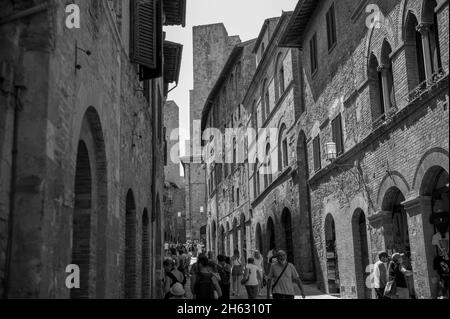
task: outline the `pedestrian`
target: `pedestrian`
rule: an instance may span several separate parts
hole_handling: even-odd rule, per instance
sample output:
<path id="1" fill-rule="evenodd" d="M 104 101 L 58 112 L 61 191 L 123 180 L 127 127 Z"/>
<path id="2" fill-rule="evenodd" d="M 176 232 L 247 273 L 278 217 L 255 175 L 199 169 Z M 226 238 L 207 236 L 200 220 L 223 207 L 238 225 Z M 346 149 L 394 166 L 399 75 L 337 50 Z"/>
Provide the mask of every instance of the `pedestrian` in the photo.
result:
<path id="1" fill-rule="evenodd" d="M 240 282 L 242 277 L 243 271 L 242 263 L 241 263 L 239 250 L 235 249 L 233 255 L 231 259 L 232 265 L 232 295 L 235 296 L 239 297 L 240 295 Z"/>
<path id="2" fill-rule="evenodd" d="M 216 297 L 219 298 L 221 297 L 222 293 L 219 283 L 215 275 L 211 273 L 208 267 L 208 258 L 204 255 L 200 255 L 197 262 L 198 270 L 197 274 L 195 275 L 195 279 L 193 287 L 194 298 L 197 300 L 214 300 Z"/>
<path id="3" fill-rule="evenodd" d="M 274 247 L 268 252 L 267 257 L 267 267 L 266 265 L 267 273 L 270 269 L 271 265 L 277 261 L 277 254 L 278 252 L 276 248 Z"/>
<path id="4" fill-rule="evenodd" d="M 386 285 L 388 281 L 388 274 L 387 270 L 389 258 L 388 254 L 385 252 L 380 252 L 378 255 L 379 260 L 375 263 L 374 268 L 373 278 L 374 280 L 374 287 L 376 294 L 377 299 L 384 299 L 384 292 Z"/>
<path id="5" fill-rule="evenodd" d="M 186 292 L 182 284 L 178 283 L 175 283 L 170 290 L 170 295 L 169 299 L 187 299 L 186 296 Z"/>
<path id="6" fill-rule="evenodd" d="M 414 285 L 414 280 L 412 268 L 411 257 L 409 252 L 402 254 L 403 264 L 402 264 L 406 270 L 410 271 L 411 275 L 405 277 L 407 285 L 409 291 L 410 299 L 416 299 L 416 295 Z"/>
<path id="7" fill-rule="evenodd" d="M 166 258 L 163 263 L 164 271 L 165 271 L 164 284 L 164 291 L 165 299 L 167 299 L 171 297 L 170 293 L 170 289 L 177 283 L 183 284 L 184 280 L 184 276 L 175 266 L 175 264 L 172 258 Z"/>
<path id="8" fill-rule="evenodd" d="M 267 299 L 270 299 L 270 294 L 271 290 L 274 299 L 295 299 L 295 293 L 293 283 L 294 282 L 297 284 L 301 292 L 301 295 L 304 300 L 305 295 L 302 283 L 294 265 L 288 262 L 287 261 L 287 254 L 283 250 L 279 250 L 277 254 L 277 262 L 273 263 L 271 266 L 268 277 L 267 295 Z"/>
<path id="9" fill-rule="evenodd" d="M 248 297 L 248 299 L 256 299 L 258 294 L 259 289 L 262 278 L 260 272 L 260 268 L 254 264 L 254 258 L 248 258 L 248 261 L 245 270 L 244 274 L 244 278 L 242 280 L 242 284 L 244 284 L 246 288 Z"/>
<path id="10" fill-rule="evenodd" d="M 229 300 L 230 298 L 231 273 L 232 268 L 230 264 L 226 262 L 228 258 L 222 255 L 218 255 L 218 271 L 221 279 L 220 284 L 219 282 L 222 292 L 222 296 L 218 299 L 223 300 Z"/>
<path id="11" fill-rule="evenodd" d="M 386 286 L 384 296 L 391 299 L 410 299 L 409 292 L 405 276 L 411 276 L 412 272 L 405 269 L 403 265 L 403 259 L 401 253 L 394 253 L 391 258 L 393 258 L 389 264 L 388 269 L 389 280 Z"/>
<path id="12" fill-rule="evenodd" d="M 254 264 L 258 267 L 260 273 L 261 279 L 258 291 L 258 294 L 260 294 L 263 286 L 264 277 L 263 264 L 263 259 L 259 251 L 257 250 L 255 250 L 253 256 L 254 260 Z"/>

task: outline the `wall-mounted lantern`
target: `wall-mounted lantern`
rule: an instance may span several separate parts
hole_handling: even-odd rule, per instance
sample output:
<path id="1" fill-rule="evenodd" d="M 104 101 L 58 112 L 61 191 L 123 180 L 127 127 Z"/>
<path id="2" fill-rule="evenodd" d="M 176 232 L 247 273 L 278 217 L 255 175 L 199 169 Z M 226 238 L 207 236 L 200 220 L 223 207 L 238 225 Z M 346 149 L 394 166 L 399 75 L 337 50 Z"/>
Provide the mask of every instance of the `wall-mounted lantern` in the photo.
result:
<path id="1" fill-rule="evenodd" d="M 337 156 L 337 150 L 336 143 L 334 142 L 330 142 L 326 143 L 326 157 L 328 161 L 332 162 L 336 160 Z"/>

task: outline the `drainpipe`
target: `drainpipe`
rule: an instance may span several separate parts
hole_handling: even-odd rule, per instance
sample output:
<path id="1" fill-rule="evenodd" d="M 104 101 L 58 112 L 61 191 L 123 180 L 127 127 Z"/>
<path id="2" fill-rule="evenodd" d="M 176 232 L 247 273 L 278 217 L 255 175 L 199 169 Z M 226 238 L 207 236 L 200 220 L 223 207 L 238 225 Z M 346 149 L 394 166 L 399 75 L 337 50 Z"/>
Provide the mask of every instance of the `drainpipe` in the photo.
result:
<path id="1" fill-rule="evenodd" d="M 19 92 L 21 88 L 19 86 L 15 86 L 13 96 L 15 101 L 14 106 L 13 132 L 12 147 L 11 173 L 10 184 L 9 206 L 8 227 L 8 234 L 5 267 L 5 286 L 3 298 L 7 299 L 9 295 L 10 283 L 11 279 L 10 274 L 12 255 L 13 232 L 14 218 L 15 201 L 16 187 L 17 165 L 18 143 L 19 121 L 19 113 L 22 108 L 22 104 L 19 97 Z"/>

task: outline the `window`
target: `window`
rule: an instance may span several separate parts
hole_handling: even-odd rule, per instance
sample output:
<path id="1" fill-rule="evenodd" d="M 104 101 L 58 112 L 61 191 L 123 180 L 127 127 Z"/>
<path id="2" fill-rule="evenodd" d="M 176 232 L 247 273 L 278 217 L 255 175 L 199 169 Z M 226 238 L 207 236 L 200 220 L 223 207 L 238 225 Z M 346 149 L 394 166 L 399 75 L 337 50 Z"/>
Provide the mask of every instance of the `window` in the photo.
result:
<path id="1" fill-rule="evenodd" d="M 270 144 L 268 144 L 266 148 L 266 157 L 265 159 L 266 171 L 264 175 L 264 185 L 266 189 L 271 183 L 272 185 L 272 170 L 271 155 L 270 150 L 271 152 Z"/>
<path id="2" fill-rule="evenodd" d="M 318 135 L 314 138 L 313 143 L 313 149 L 314 165 L 314 169 L 316 172 L 320 170 L 321 168 L 321 151 L 320 146 L 321 148 L 320 141 L 320 136 Z"/>
<path id="3" fill-rule="evenodd" d="M 233 156 L 232 169 L 232 173 L 234 172 L 236 161 L 237 163 L 237 145 L 236 138 L 234 138 L 233 141 Z"/>
<path id="4" fill-rule="evenodd" d="M 282 172 L 288 165 L 288 150 L 287 133 L 286 126 L 283 124 L 280 129 L 279 138 L 279 142 L 278 140 L 279 146 L 279 154 L 278 152 L 279 160 L 279 168 L 280 168 Z"/>
<path id="5" fill-rule="evenodd" d="M 283 94 L 285 90 L 284 73 L 284 71 L 283 58 L 282 53 L 279 53 L 276 64 L 276 71 L 275 78 L 277 82 L 278 92 L 277 100 L 278 99 L 283 95 Z"/>
<path id="6" fill-rule="evenodd" d="M 263 122 L 269 117 L 270 111 L 270 99 L 269 95 L 268 82 L 266 78 L 263 83 L 262 92 L 263 110 Z"/>
<path id="7" fill-rule="evenodd" d="M 261 60 L 263 55 L 264 54 L 265 48 L 265 44 L 266 43 L 262 42 L 261 47 Z"/>
<path id="8" fill-rule="evenodd" d="M 380 120 L 384 120 L 384 113 L 385 113 L 383 92 L 382 81 L 382 76 L 378 61 L 375 55 L 372 53 L 370 58 L 369 67 L 369 90 L 371 105 L 372 120 L 375 127 Z"/>
<path id="9" fill-rule="evenodd" d="M 391 59 L 392 50 L 389 42 L 385 39 L 382 46 L 381 59 L 381 64 L 380 68 L 381 72 L 381 79 L 383 94 L 383 99 L 384 111 L 388 111 L 395 106 L 395 93 L 394 88 L 393 69 L 392 57 Z"/>
<path id="10" fill-rule="evenodd" d="M 231 197 L 233 204 L 235 202 L 235 198 L 234 189 L 235 189 L 233 185 L 232 187 L 232 192 L 231 190 L 232 197 L 232 199 Z"/>
<path id="11" fill-rule="evenodd" d="M 162 38 L 162 8 L 159 1 L 154 0 L 146 1 L 131 1 L 130 14 L 130 26 L 131 30 L 130 47 L 130 61 L 139 65 L 139 77 L 141 81 L 156 78 L 162 76 L 162 55 L 161 57 L 163 39 Z"/>
<path id="12" fill-rule="evenodd" d="M 237 206 L 240 206 L 240 195 L 239 188 L 237 188 L 236 191 L 236 198 Z"/>
<path id="13" fill-rule="evenodd" d="M 327 25 L 328 50 L 330 51 L 333 48 L 337 41 L 336 30 L 336 29 L 335 8 L 333 3 L 326 15 Z"/>
<path id="14" fill-rule="evenodd" d="M 310 56 L 311 70 L 311 74 L 313 74 L 317 71 L 318 67 L 317 48 L 317 34 L 314 34 L 311 40 L 310 41 Z"/>
<path id="15" fill-rule="evenodd" d="M 335 144 L 336 144 L 337 156 L 341 155 L 344 151 L 343 138 L 342 125 L 342 121 L 341 114 L 339 114 L 332 122 L 332 139 Z"/>

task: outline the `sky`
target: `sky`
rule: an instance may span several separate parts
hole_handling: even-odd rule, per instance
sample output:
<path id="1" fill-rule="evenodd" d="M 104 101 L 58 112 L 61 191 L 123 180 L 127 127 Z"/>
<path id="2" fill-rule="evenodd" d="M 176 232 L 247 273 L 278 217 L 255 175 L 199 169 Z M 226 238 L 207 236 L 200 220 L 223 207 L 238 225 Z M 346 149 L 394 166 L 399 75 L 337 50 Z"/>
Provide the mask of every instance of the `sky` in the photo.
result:
<path id="1" fill-rule="evenodd" d="M 194 26 L 217 23 L 223 23 L 228 32 L 229 36 L 238 35 L 243 42 L 257 37 L 263 25 L 265 19 L 274 17 L 281 16 L 282 11 L 293 11 L 297 3 L 297 0 L 187 0 L 186 17 L 186 28 L 178 26 L 172 27 L 165 27 L 166 35 L 166 40 L 183 44 L 183 52 L 180 76 L 178 86 L 168 94 L 168 100 L 174 100 L 179 107 L 180 115 L 180 153 L 184 155 L 184 140 L 189 138 L 189 92 L 193 87 L 193 60 L 192 37 L 192 27 Z"/>

